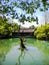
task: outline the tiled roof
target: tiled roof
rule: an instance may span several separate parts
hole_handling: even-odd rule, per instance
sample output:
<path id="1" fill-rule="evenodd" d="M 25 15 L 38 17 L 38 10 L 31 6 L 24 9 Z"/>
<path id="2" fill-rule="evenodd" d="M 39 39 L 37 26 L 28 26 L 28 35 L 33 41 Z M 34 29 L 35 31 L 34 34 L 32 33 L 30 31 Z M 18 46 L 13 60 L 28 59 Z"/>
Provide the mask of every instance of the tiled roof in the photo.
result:
<path id="1" fill-rule="evenodd" d="M 19 32 L 34 32 L 34 29 L 20 29 Z"/>

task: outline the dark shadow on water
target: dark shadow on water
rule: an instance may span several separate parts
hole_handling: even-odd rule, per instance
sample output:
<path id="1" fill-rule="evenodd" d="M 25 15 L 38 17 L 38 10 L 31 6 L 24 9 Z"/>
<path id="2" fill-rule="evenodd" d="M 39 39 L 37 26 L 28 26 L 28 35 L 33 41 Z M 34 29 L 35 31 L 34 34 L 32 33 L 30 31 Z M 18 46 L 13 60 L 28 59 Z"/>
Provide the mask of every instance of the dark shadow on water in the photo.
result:
<path id="1" fill-rule="evenodd" d="M 33 57 L 30 53 L 28 47 L 27 49 L 21 48 L 19 48 L 20 52 L 20 55 L 18 57 L 18 62 L 14 65 L 21 65 L 22 61 L 20 60 L 24 59 L 25 55 L 28 54 L 33 60 Z"/>
<path id="2" fill-rule="evenodd" d="M 21 59 L 24 58 L 24 57 L 26 53 L 25 51 L 27 51 L 25 49 L 21 48 L 22 49 L 18 49 L 20 50 L 20 54 L 18 58 L 18 62 L 14 65 L 21 65 Z"/>

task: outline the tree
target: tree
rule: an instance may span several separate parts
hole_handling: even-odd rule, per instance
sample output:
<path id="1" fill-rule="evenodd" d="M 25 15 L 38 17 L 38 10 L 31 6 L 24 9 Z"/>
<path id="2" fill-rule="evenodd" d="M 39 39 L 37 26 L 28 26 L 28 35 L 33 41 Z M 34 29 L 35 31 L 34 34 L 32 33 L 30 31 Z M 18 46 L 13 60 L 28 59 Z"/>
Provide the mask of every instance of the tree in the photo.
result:
<path id="1" fill-rule="evenodd" d="M 11 37 L 12 36 L 12 32 L 18 31 L 19 29 L 19 25 L 14 23 L 10 24 L 12 23 L 9 23 L 7 19 L 2 17 L 0 17 L 0 37 L 3 37 L 1 36 L 6 37 Z"/>
<path id="2" fill-rule="evenodd" d="M 49 24 L 44 24 L 46 25 L 43 25 L 37 28 L 37 29 L 34 33 L 34 34 L 38 40 L 39 39 L 48 40 L 49 38 Z"/>
<path id="3" fill-rule="evenodd" d="M 29 22 L 33 21 L 37 21 L 38 23 L 38 18 L 36 16 L 36 19 L 33 15 L 33 13 L 35 13 L 38 8 L 40 11 L 44 11 L 48 9 L 49 5 L 49 1 L 47 0 L 13 0 L 15 1 L 11 0 L 0 0 L 0 14 L 2 14 L 5 19 L 6 16 L 10 16 L 10 17 L 18 19 L 19 21 L 23 23 L 25 21 L 29 21 Z M 20 14 L 17 13 L 17 8 L 22 9 L 20 10 L 25 11 L 25 14 L 22 13 Z M 20 40 L 22 40 L 21 43 L 23 44 L 22 41 L 23 43 L 22 37 Z M 29 15 L 31 15 L 26 17 L 27 13 Z"/>
<path id="4" fill-rule="evenodd" d="M 13 0 L 15 1 L 9 0 L 0 0 L 0 15 L 1 13 L 4 17 L 7 16 L 11 16 L 13 18 L 19 19 L 20 22 L 24 22 L 25 20 L 28 21 L 26 20 L 31 21 L 36 21 L 37 20 L 38 22 L 37 18 L 38 17 L 34 18 L 33 13 L 35 13 L 37 9 L 41 9 L 39 10 L 42 11 L 48 10 L 49 5 L 49 1 L 47 0 L 30 0 L 32 1 L 28 0 Z M 17 8 L 22 9 L 20 10 L 25 11 L 25 14 L 22 13 L 20 14 L 17 13 Z M 26 18 L 26 14 L 30 14 L 30 16 L 27 16 Z"/>

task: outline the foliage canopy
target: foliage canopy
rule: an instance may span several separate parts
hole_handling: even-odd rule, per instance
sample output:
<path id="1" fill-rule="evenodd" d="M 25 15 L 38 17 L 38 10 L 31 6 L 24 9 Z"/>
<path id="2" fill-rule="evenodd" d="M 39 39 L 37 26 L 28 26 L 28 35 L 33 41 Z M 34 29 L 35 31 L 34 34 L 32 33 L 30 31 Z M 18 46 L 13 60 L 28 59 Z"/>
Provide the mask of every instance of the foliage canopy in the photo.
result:
<path id="1" fill-rule="evenodd" d="M 14 23 L 10 24 L 9 22 L 8 24 L 8 20 L 4 18 L 0 17 L 0 36 L 12 36 L 12 32 L 18 31 L 19 29 L 19 25 Z"/>
<path id="2" fill-rule="evenodd" d="M 35 38 L 42 39 L 49 39 L 49 24 L 44 24 L 46 25 L 43 25 L 37 28 L 37 29 L 34 33 L 34 35 L 37 37 Z"/>
<path id="3" fill-rule="evenodd" d="M 41 12 L 42 11 L 48 10 L 49 5 L 49 1 L 47 0 L 13 0 L 15 1 L 11 0 L 0 0 L 0 15 L 1 13 L 4 17 L 7 16 L 11 16 L 13 18 L 19 19 L 20 22 L 24 22 L 24 20 L 27 21 L 31 22 L 32 21 L 38 21 L 38 20 L 37 16 L 36 19 L 33 15 L 33 13 L 35 13 L 38 8 Z M 17 12 L 17 8 L 22 9 L 20 10 L 25 11 L 25 13 L 24 15 L 21 11 L 21 14 L 18 14 Z M 29 15 L 30 13 L 30 16 L 27 16 L 26 18 L 27 13 Z"/>

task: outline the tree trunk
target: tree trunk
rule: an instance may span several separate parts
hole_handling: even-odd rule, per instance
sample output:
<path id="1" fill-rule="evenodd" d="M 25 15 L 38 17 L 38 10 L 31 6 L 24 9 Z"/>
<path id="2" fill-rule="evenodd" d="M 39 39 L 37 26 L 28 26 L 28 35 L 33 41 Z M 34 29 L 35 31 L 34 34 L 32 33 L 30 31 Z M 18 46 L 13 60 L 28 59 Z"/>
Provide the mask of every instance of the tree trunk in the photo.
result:
<path id="1" fill-rule="evenodd" d="M 23 44 L 23 40 L 24 39 L 20 38 L 20 48 L 26 49 L 25 45 Z"/>

